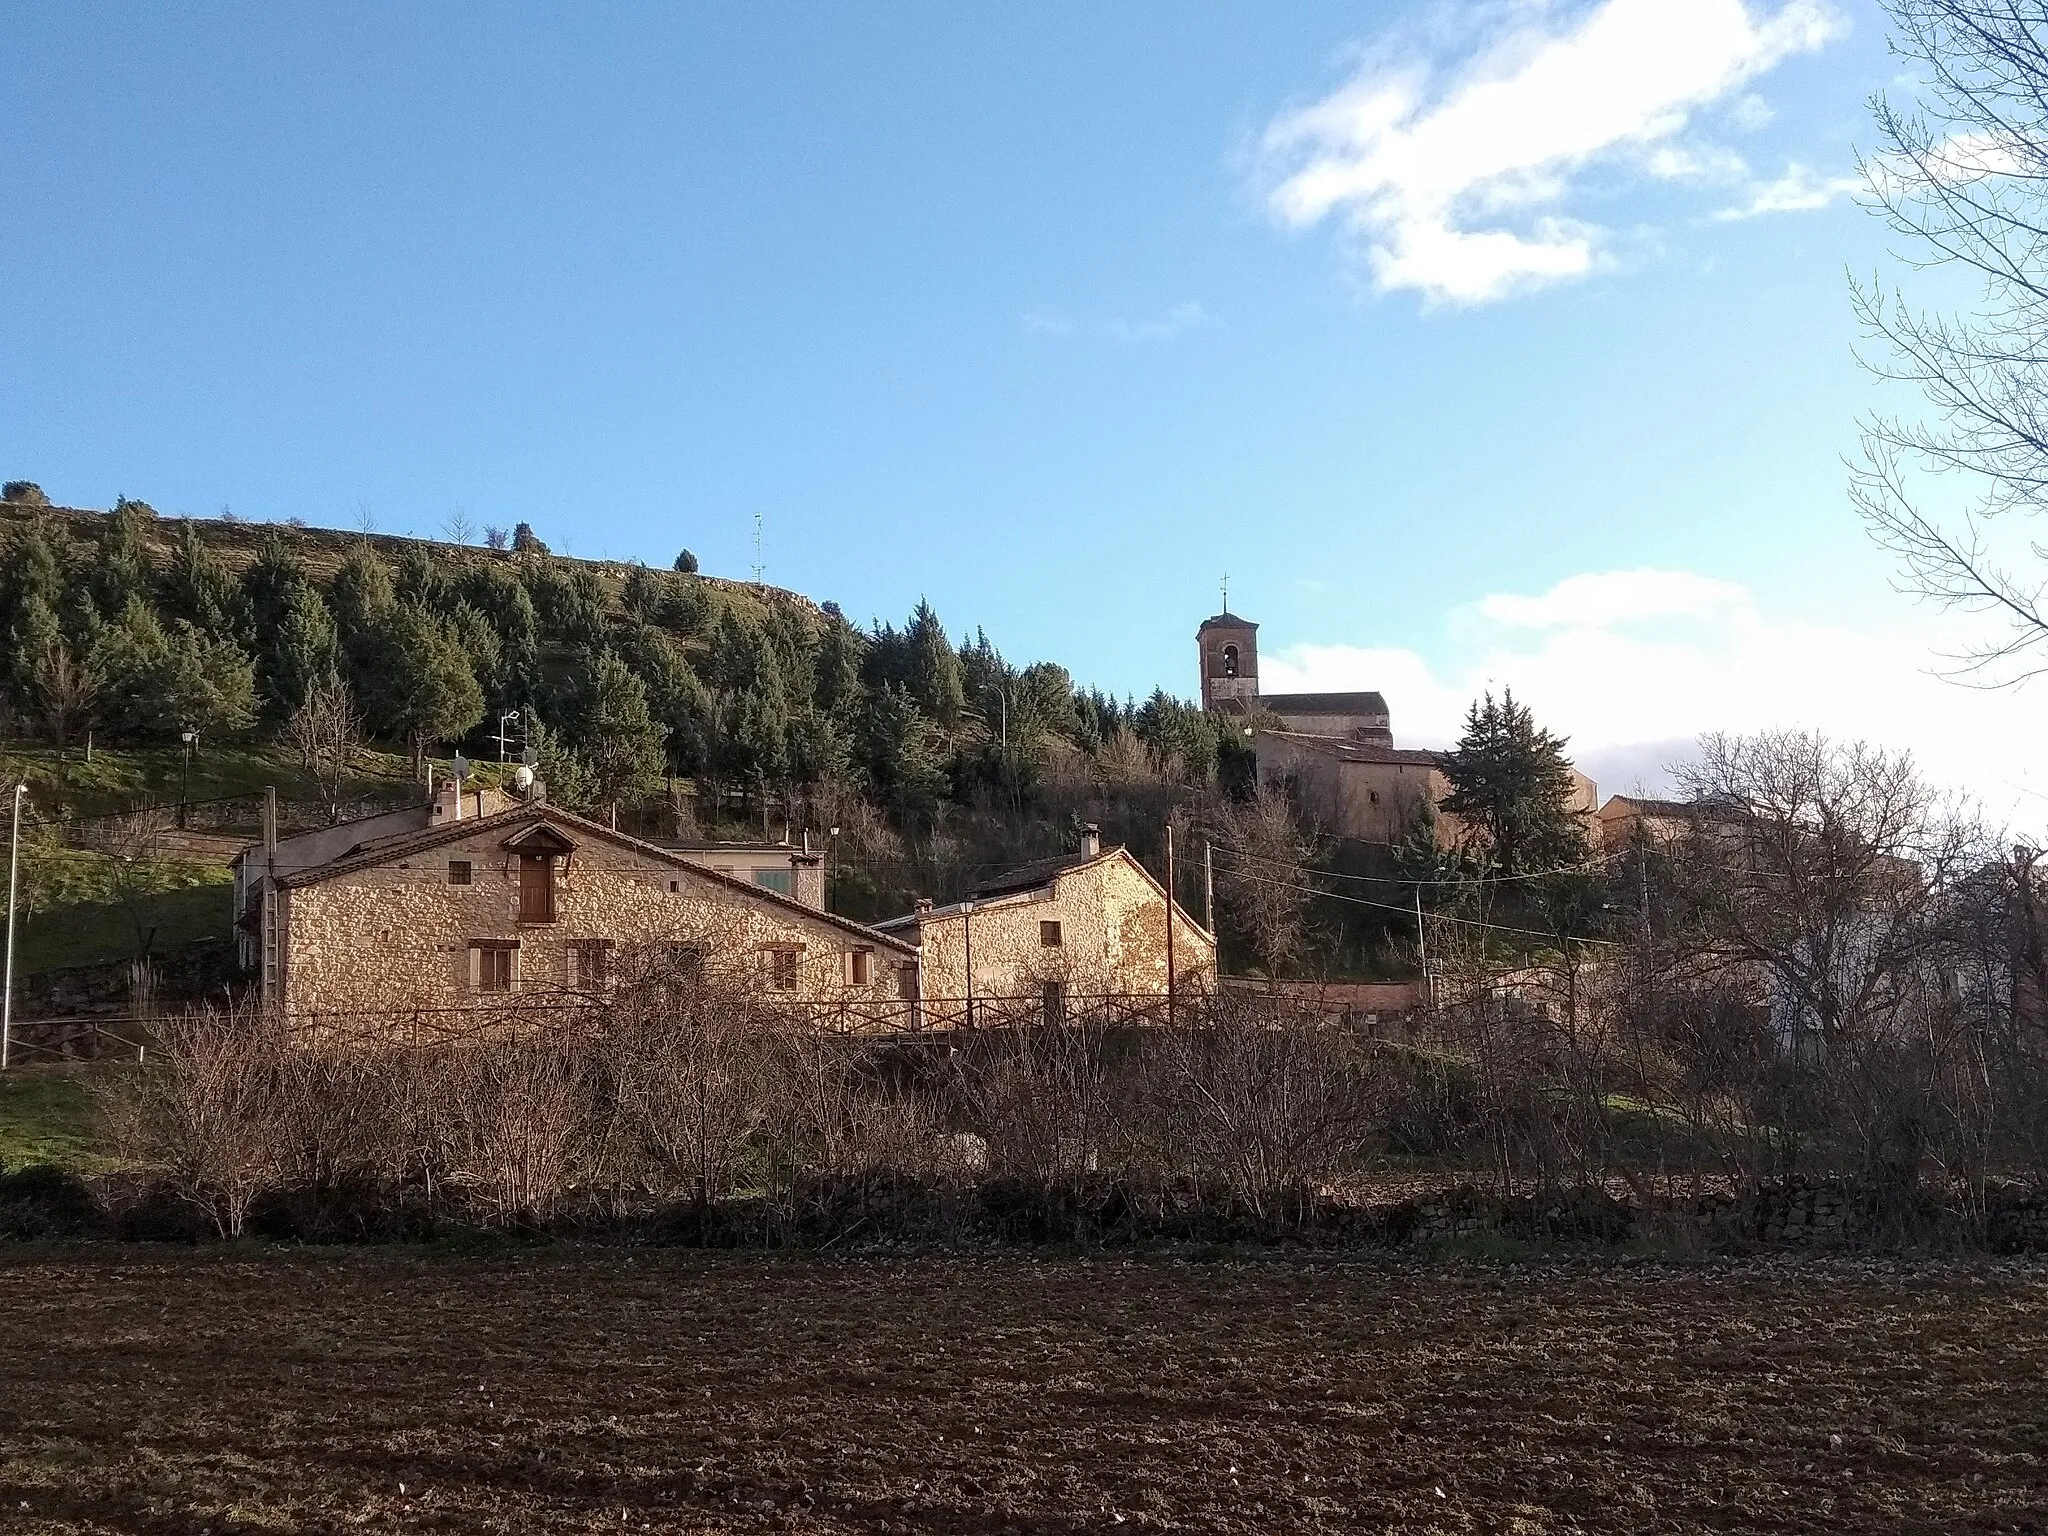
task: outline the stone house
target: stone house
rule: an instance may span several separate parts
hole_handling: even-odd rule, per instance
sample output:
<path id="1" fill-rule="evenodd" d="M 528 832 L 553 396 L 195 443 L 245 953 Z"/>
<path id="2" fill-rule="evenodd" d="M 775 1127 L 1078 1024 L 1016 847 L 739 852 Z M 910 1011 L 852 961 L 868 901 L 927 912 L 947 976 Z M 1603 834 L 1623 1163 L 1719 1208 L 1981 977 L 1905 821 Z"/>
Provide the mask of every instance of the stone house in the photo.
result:
<path id="1" fill-rule="evenodd" d="M 820 1013 L 821 1022 L 856 1028 L 898 1026 L 917 992 L 917 952 L 903 939 L 827 913 L 780 891 L 536 801 L 457 819 L 449 815 L 381 837 L 364 838 L 358 822 L 350 843 L 320 861 L 301 839 L 278 843 L 274 875 L 261 846 L 245 854 L 238 884 L 250 890 L 258 965 L 266 999 L 295 1017 L 502 1009 L 513 996 L 584 997 L 611 987 L 625 958 L 651 952 L 684 969 L 725 970 Z"/>
<path id="2" fill-rule="evenodd" d="M 1122 847 L 1103 848 L 1091 827 L 1077 853 L 1023 865 L 979 886 L 963 901 L 942 907 L 926 906 L 877 926 L 918 946 L 924 1013 L 929 1024 L 992 1023 L 1027 1017 L 1057 1019 L 1092 998 L 1155 1013 L 1168 996 L 1167 893 L 1138 860 Z M 1175 903 L 1171 931 L 1177 996 L 1212 992 L 1216 982 L 1215 937 Z"/>

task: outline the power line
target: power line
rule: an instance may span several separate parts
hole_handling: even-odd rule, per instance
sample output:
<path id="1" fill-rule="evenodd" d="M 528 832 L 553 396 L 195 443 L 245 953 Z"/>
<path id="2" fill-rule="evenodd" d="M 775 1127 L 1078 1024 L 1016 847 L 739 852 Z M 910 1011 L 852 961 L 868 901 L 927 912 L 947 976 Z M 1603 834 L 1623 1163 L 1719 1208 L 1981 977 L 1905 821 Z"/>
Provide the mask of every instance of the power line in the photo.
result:
<path id="1" fill-rule="evenodd" d="M 1320 877 L 1365 883 L 1425 886 L 1477 884 L 1490 884 L 1552 878 L 1563 875 L 1588 875 L 1597 871 L 1597 861 L 1568 867 L 1509 875 L 1449 876 L 1438 878 L 1361 875 L 1321 870 L 1312 871 Z M 1286 862 L 1225 847 L 1221 850 L 1229 856 L 1284 868 L 1293 867 Z"/>
<path id="2" fill-rule="evenodd" d="M 1468 919 L 1440 913 L 1426 914 L 1430 920 L 1479 928 L 1492 932 L 1521 935 L 1553 941 L 1574 942 L 1620 948 L 1629 947 L 1617 941 L 1505 926 L 1478 919 Z M 1275 888 L 1292 890 L 1326 899 L 1398 913 L 1404 916 L 1412 915 L 1409 907 L 1352 896 L 1238 871 L 1236 878 Z"/>

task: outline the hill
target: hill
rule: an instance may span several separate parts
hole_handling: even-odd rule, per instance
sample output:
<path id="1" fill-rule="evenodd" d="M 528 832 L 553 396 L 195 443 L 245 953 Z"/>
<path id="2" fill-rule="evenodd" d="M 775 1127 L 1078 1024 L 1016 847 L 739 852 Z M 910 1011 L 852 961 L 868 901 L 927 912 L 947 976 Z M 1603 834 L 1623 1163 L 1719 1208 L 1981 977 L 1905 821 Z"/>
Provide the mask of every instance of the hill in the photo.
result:
<path id="1" fill-rule="evenodd" d="M 106 511 L 50 506 L 31 483 L 11 482 L 0 505 L 0 735 L 73 815 L 120 810 L 124 792 L 167 801 L 169 772 L 232 793 L 248 778 L 290 773 L 336 802 L 371 780 L 416 782 L 430 759 L 461 749 L 479 760 L 531 746 L 555 800 L 650 834 L 809 835 L 833 854 L 836 905 L 859 916 L 906 909 L 913 895 L 956 896 L 988 869 L 1068 848 L 1083 821 L 1152 857 L 1166 816 L 1209 817 L 1250 768 L 1241 737 L 1161 690 L 1139 705 L 1081 688 L 1055 663 L 1011 664 L 983 634 L 956 642 L 927 604 L 898 625 L 855 628 L 833 602 L 694 572 L 559 557 L 525 526 L 482 546 L 281 524 L 163 518 L 133 499 Z"/>

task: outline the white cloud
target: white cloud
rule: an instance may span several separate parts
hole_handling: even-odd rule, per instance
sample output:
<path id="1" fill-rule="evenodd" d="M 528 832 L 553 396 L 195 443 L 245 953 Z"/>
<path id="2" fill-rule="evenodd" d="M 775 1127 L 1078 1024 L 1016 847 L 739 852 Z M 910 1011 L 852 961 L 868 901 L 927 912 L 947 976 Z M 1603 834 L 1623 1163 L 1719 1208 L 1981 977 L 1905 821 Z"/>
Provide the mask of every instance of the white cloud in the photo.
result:
<path id="1" fill-rule="evenodd" d="M 1433 663 L 1414 649 L 1302 644 L 1261 659 L 1261 685 L 1272 692 L 1375 688 L 1388 695 L 1398 742 L 1441 746 L 1455 739 L 1466 706 L 1484 690 L 1510 688 L 1548 725 L 1572 739 L 1574 753 L 1609 793 L 1662 785 L 1657 768 L 1676 759 L 1702 731 L 1800 727 L 1913 751 L 1933 779 L 1974 793 L 1991 810 L 2039 827 L 2048 817 L 2048 717 L 2034 694 L 1968 689 L 1931 675 L 1956 635 L 1919 609 L 1891 608 L 1866 628 L 1767 613 L 1744 587 L 1688 571 L 1642 571 L 1583 573 L 1535 594 L 1490 593 L 1459 612 L 1478 620 L 1457 661 Z"/>
<path id="2" fill-rule="evenodd" d="M 1687 572 L 1639 569 L 1583 574 L 1567 578 L 1540 595 L 1490 594 L 1473 606 L 1478 616 L 1502 627 L 1545 629 L 1577 627 L 1605 628 L 1629 622 L 1661 618 L 1707 618 L 1750 607 L 1749 591 L 1740 585 Z"/>
<path id="3" fill-rule="evenodd" d="M 1167 340 L 1208 323 L 1209 317 L 1199 302 L 1187 301 L 1172 307 L 1162 315 L 1147 319 L 1110 318 L 1105 320 L 1079 321 L 1054 308 L 1040 307 L 1027 312 L 1023 318 L 1025 329 L 1061 338 L 1084 335 L 1124 342 L 1137 342 Z"/>
<path id="4" fill-rule="evenodd" d="M 1867 184 L 1861 176 L 1823 177 L 1795 161 L 1781 178 L 1753 185 L 1744 203 L 1717 211 L 1714 217 L 1723 221 L 1745 219 L 1771 213 L 1818 210 L 1841 197 L 1863 190 Z"/>
<path id="5" fill-rule="evenodd" d="M 1678 150 L 1677 141 L 1700 110 L 1733 97 L 1736 117 L 1757 117 L 1736 93 L 1786 57 L 1822 46 L 1843 29 L 1839 15 L 1823 0 L 1790 0 L 1757 12 L 1742 0 L 1600 0 L 1558 29 L 1541 20 L 1513 25 L 1448 73 L 1425 63 L 1377 57 L 1328 98 L 1282 116 L 1267 129 L 1261 146 L 1278 175 L 1268 199 L 1277 217 L 1297 228 L 1338 216 L 1363 243 L 1374 279 L 1381 290 L 1414 289 L 1437 302 L 1478 303 L 1593 270 L 1605 231 L 1560 212 L 1574 175 L 1597 161 L 1645 165 L 1660 149 L 1673 151 L 1647 169 L 1664 177 L 1687 174 L 1685 161 L 1727 163 L 1700 146 Z"/>

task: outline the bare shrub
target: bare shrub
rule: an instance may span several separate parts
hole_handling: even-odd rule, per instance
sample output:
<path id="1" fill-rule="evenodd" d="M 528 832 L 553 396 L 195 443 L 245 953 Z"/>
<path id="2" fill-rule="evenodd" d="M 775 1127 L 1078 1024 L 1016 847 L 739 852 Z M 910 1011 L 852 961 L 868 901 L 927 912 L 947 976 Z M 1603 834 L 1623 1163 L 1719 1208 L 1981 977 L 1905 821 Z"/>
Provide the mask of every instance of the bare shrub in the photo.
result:
<path id="1" fill-rule="evenodd" d="M 600 1043 L 617 1117 L 617 1130 L 662 1195 L 688 1194 L 701 1208 L 727 1195 L 749 1151 L 778 1117 L 786 1091 L 784 1075 L 789 1055 L 783 1044 L 794 1023 L 763 997 L 753 977 L 716 959 L 732 950 L 662 947 L 632 957 L 630 981 L 614 998 Z"/>
<path id="2" fill-rule="evenodd" d="M 583 1068 L 585 1053 L 573 1039 L 535 1033 L 522 1037 L 451 1049 L 437 1059 L 435 1111 L 431 1122 L 438 1156 L 450 1180 L 465 1189 L 478 1212 L 492 1225 L 518 1227 L 544 1226 L 589 1160 L 590 1118 Z"/>
<path id="3" fill-rule="evenodd" d="M 1222 1190 L 1262 1221 L 1298 1217 L 1320 1185 L 1362 1169 L 1383 1139 L 1388 1083 L 1374 1060 L 1372 1043 L 1341 1029 L 1320 1026 L 1291 1002 L 1255 993 L 1214 998 L 1197 1024 L 1157 1033 L 1154 1089 L 1159 1104 L 1160 1165 Z"/>
<path id="4" fill-rule="evenodd" d="M 149 1174 L 204 1217 L 223 1239 L 242 1236 L 252 1202 L 278 1182 L 287 1159 L 286 1131 L 291 1100 L 283 1067 L 285 1032 L 276 1016 L 250 1010 L 199 1010 L 160 1025 L 160 1062 L 107 1101 L 108 1118 L 119 1156 L 130 1167 Z"/>
<path id="5" fill-rule="evenodd" d="M 362 748 L 363 722 L 345 682 L 330 676 L 310 689 L 304 701 L 286 722 L 280 739 L 298 755 L 302 766 L 314 780 L 329 823 L 340 821 L 343 789 L 356 753 Z"/>

